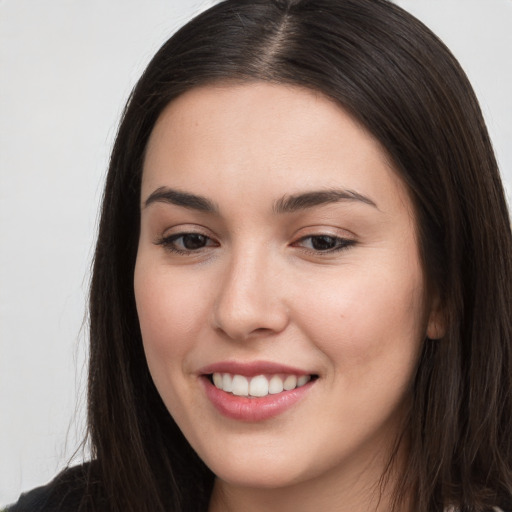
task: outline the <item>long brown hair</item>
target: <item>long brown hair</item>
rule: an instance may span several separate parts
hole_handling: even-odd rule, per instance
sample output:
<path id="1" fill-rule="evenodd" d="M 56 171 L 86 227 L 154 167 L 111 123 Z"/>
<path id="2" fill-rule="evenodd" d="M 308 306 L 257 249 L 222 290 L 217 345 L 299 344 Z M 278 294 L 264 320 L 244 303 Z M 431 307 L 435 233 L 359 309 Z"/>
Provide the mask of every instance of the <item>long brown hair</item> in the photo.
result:
<path id="1" fill-rule="evenodd" d="M 90 298 L 90 371 L 88 397 L 89 431 L 93 458 L 88 477 L 90 492 L 111 511 L 190 511 L 206 509 L 214 476 L 193 451 L 164 406 L 154 386 L 145 361 L 134 298 L 133 277 L 138 241 L 141 172 L 146 144 L 157 119 L 168 103 L 192 87 L 220 81 L 266 81 L 308 87 L 331 97 L 363 124 L 382 144 L 410 192 L 415 205 L 422 258 L 428 281 L 439 293 L 445 313 L 447 332 L 441 340 L 425 340 L 414 383 L 413 402 L 405 432 L 410 447 L 406 473 L 400 476 L 394 494 L 396 504 L 411 493 L 415 512 L 431 512 L 453 503 L 466 512 L 486 509 L 492 505 L 511 506 L 512 484 L 512 242 L 509 216 L 493 151 L 476 98 L 462 69 L 446 47 L 419 21 L 386 0 L 226 0 L 201 14 L 176 33 L 156 54 L 133 91 L 122 118 L 110 164 L 103 201 Z"/>

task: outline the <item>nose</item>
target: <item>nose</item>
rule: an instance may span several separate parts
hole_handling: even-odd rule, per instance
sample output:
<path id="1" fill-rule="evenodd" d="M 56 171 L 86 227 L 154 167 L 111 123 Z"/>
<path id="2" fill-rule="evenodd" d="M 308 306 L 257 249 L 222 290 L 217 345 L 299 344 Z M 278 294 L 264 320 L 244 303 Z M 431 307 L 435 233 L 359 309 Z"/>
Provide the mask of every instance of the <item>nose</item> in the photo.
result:
<path id="1" fill-rule="evenodd" d="M 278 333 L 285 329 L 288 322 L 288 311 L 283 296 L 285 289 L 285 284 L 270 256 L 260 252 L 240 251 L 230 258 L 222 275 L 216 297 L 213 316 L 214 327 L 221 331 L 231 339 L 241 341 L 256 337 L 266 336 Z"/>

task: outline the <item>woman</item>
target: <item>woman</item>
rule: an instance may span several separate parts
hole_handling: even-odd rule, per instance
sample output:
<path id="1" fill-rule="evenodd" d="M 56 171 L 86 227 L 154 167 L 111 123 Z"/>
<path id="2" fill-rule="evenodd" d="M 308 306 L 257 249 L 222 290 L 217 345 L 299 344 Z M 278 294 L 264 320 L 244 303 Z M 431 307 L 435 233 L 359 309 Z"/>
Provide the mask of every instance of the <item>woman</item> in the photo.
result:
<path id="1" fill-rule="evenodd" d="M 89 393 L 89 430 L 94 462 L 64 472 L 49 486 L 23 498 L 12 510 L 219 510 L 311 510 L 480 511 L 512 507 L 511 254 L 510 222 L 494 156 L 476 99 L 460 67 L 442 43 L 414 18 L 384 0 L 226 1 L 201 14 L 172 37 L 154 57 L 129 99 L 114 147 L 105 192 L 91 290 L 91 347 Z"/>

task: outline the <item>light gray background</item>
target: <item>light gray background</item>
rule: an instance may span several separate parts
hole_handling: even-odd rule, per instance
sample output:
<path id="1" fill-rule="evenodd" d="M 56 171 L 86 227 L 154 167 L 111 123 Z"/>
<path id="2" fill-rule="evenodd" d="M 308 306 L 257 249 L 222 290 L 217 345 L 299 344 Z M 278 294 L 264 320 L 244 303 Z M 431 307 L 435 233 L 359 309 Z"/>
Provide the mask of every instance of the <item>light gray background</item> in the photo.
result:
<path id="1" fill-rule="evenodd" d="M 194 13 L 213 2 L 178 0 L 87 0 L 0 0 L 0 505 L 15 500 L 21 491 L 46 482 L 68 461 L 81 439 L 84 426 L 84 391 L 87 338 L 85 307 L 97 214 L 108 157 L 122 106 L 140 73 L 158 47 Z M 466 70 L 480 99 L 510 196 L 512 177 L 512 0 L 400 0 L 396 2 L 423 20 L 449 45 Z"/>

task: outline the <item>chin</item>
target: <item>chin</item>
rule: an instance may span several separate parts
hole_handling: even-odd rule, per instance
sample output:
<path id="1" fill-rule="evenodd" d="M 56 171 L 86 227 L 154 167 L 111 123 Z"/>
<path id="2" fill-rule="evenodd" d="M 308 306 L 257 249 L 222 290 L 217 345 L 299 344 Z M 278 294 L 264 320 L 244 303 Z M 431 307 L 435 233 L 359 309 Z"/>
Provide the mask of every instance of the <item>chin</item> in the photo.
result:
<path id="1" fill-rule="evenodd" d="M 302 463 L 298 460 L 296 453 L 287 454 L 278 452 L 274 449 L 260 449 L 255 452 L 235 455 L 227 450 L 222 458 L 218 457 L 211 459 L 207 457 L 203 458 L 214 474 L 221 480 L 236 487 L 269 489 L 283 488 L 308 479 L 310 475 L 312 464 L 306 461 Z M 300 468 L 306 468 L 306 473 Z"/>
<path id="2" fill-rule="evenodd" d="M 232 486 L 242 488 L 265 489 L 269 490 L 285 488 L 302 482 L 307 479 L 304 475 L 301 476 L 290 472 L 289 464 L 287 467 L 275 466 L 257 469 L 249 468 L 219 468 L 214 472 L 218 478 Z"/>

